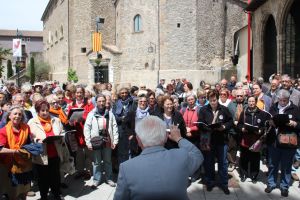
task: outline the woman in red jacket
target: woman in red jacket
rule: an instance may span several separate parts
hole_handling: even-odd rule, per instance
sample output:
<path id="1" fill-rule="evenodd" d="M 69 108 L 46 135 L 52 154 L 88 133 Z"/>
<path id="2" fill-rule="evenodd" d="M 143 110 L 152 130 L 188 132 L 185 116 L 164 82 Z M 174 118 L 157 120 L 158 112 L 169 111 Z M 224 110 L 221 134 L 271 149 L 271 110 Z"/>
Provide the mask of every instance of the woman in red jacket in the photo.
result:
<path id="1" fill-rule="evenodd" d="M 84 88 L 80 85 L 76 86 L 75 98 L 68 106 L 67 111 L 68 109 L 68 114 L 70 113 L 72 109 L 76 109 L 81 108 L 84 110 L 83 113 L 82 118 L 74 120 L 69 120 L 69 124 L 75 129 L 76 129 L 75 137 L 78 144 L 78 148 L 76 152 L 75 153 L 75 166 L 78 173 L 76 177 L 78 178 L 82 176 L 86 179 L 90 179 L 90 171 L 92 168 L 90 156 L 91 152 L 87 149 L 83 132 L 84 127 L 84 123 L 88 113 L 94 108 L 93 104 L 88 102 L 88 100 L 84 98 L 85 92 Z"/>

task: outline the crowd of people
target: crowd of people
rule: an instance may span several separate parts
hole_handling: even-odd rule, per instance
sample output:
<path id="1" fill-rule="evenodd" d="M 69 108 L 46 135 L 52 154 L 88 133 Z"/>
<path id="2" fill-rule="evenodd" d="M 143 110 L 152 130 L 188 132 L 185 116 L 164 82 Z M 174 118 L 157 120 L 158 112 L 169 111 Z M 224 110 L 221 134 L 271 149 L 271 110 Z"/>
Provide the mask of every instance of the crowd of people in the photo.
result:
<path id="1" fill-rule="evenodd" d="M 300 132 L 300 83 L 287 75 L 275 74 L 266 82 L 261 78 L 248 81 L 237 82 L 236 76 L 232 75 L 229 80 L 223 79 L 214 85 L 201 81 L 197 89 L 186 79 L 173 79 L 168 85 L 163 78 L 155 89 L 149 89 L 146 85 L 114 88 L 111 83 L 97 83 L 93 85 L 86 85 L 69 83 L 63 84 L 56 82 L 38 82 L 33 85 L 25 82 L 19 89 L 14 83 L 8 82 L 1 87 L 0 96 L 0 187 L 0 194 L 7 199 L 25 199 L 29 195 L 34 195 L 31 188 L 34 184 L 38 186 L 42 200 L 48 199 L 49 189 L 55 199 L 64 199 L 60 191 L 68 186 L 65 182 L 66 175 L 71 175 L 78 179 L 92 180 L 91 188 L 95 189 L 104 182 L 113 187 L 117 187 L 115 199 L 124 199 L 123 175 L 119 172 L 119 181 L 115 183 L 113 174 L 118 173 L 128 160 L 138 160 L 140 155 L 145 153 L 144 144 L 163 144 L 163 148 L 168 150 L 181 148 L 179 140 L 184 139 L 193 144 L 199 151 L 193 150 L 193 154 L 203 155 L 203 164 L 194 165 L 188 172 L 190 181 L 195 181 L 201 178 L 208 191 L 212 191 L 215 186 L 219 186 L 226 195 L 230 194 L 228 187 L 228 171 L 238 169 L 241 183 L 250 178 L 254 185 L 258 180 L 261 160 L 268 168 L 268 175 L 265 192 L 269 193 L 277 187 L 277 179 L 280 169 L 280 181 L 279 186 L 282 196 L 287 197 L 291 180 L 299 181 L 296 171 L 300 164 L 299 136 Z M 140 124 L 150 116 L 156 116 L 164 126 L 160 126 L 158 121 L 152 123 L 166 129 L 163 134 L 169 134 L 175 125 L 181 135 L 167 137 L 165 141 L 158 143 L 151 138 L 145 139 L 147 132 L 162 131 L 154 128 L 151 130 L 142 130 Z M 217 160 L 219 179 L 215 179 L 215 160 Z M 161 162 L 155 158 L 152 162 Z M 131 193 L 127 187 L 126 194 Z"/>

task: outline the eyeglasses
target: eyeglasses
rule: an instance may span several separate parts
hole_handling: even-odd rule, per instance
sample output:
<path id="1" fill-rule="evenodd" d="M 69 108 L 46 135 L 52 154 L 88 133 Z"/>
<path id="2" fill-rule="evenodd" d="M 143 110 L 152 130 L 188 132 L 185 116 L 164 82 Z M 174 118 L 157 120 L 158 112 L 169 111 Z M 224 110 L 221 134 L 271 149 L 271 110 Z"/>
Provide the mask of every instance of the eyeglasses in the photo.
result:
<path id="1" fill-rule="evenodd" d="M 206 97 L 204 95 L 203 97 L 199 97 L 199 99 L 206 99 Z"/>
<path id="2" fill-rule="evenodd" d="M 236 97 L 243 97 L 243 95 L 236 95 Z"/>
<path id="3" fill-rule="evenodd" d="M 227 96 L 227 94 L 225 93 L 220 93 L 221 96 Z"/>

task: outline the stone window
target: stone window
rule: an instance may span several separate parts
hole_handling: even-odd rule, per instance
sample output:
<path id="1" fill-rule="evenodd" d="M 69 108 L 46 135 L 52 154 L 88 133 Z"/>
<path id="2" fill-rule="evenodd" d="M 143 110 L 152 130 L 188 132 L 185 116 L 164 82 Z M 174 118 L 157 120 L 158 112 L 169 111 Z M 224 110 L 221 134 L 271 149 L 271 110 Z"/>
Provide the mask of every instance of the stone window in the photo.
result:
<path id="1" fill-rule="evenodd" d="M 134 18 L 134 32 L 141 32 L 142 27 L 141 26 L 141 15 L 137 14 Z"/>

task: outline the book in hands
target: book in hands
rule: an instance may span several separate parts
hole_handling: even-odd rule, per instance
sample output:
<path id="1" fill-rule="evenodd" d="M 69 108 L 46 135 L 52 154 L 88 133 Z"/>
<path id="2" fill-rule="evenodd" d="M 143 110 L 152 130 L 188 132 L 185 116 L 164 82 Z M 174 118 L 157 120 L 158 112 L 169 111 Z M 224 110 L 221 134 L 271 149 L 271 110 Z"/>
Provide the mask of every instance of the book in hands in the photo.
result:
<path id="1" fill-rule="evenodd" d="M 55 136 L 50 136 L 45 138 L 42 142 L 45 143 L 53 143 L 55 141 L 60 140 L 65 136 L 57 135 Z"/>
<path id="2" fill-rule="evenodd" d="M 84 109 L 82 108 L 73 108 L 69 111 L 68 118 L 70 122 L 72 122 L 76 121 L 77 122 L 81 121 L 83 117 Z"/>
<path id="3" fill-rule="evenodd" d="M 259 132 L 259 127 L 257 126 L 252 125 L 248 123 L 244 123 L 244 128 L 249 132 Z"/>
<path id="4" fill-rule="evenodd" d="M 194 124 L 199 124 L 201 126 L 205 126 L 212 129 L 220 128 L 222 125 L 223 124 L 219 122 L 212 124 L 207 124 L 203 122 L 194 122 Z"/>
<path id="5" fill-rule="evenodd" d="M 277 114 L 272 117 L 274 123 L 276 127 L 282 126 L 286 126 L 287 123 L 289 123 L 289 119 L 290 121 L 288 114 Z"/>

